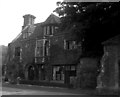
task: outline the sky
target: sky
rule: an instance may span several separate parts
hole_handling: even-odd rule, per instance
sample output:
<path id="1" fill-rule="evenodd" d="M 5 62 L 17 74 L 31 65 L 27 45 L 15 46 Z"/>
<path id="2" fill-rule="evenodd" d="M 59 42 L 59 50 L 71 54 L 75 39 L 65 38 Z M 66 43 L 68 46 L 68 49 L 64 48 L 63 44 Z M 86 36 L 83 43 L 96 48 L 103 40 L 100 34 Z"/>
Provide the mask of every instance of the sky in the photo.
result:
<path id="1" fill-rule="evenodd" d="M 0 0 L 0 45 L 6 45 L 7 47 L 8 43 L 9 43 L 21 32 L 23 24 L 23 16 L 26 14 L 31 14 L 35 16 L 36 17 L 35 22 L 35 23 L 39 23 L 45 21 L 50 14 L 54 12 L 52 11 L 56 8 L 57 8 L 56 2 L 59 1 L 63 1 L 61 0 Z"/>
<path id="2" fill-rule="evenodd" d="M 45 21 L 49 15 L 53 12 L 53 9 L 54 11 L 56 7 L 57 8 L 56 2 L 59 1 L 64 1 L 62 0 L 0 0 L 0 45 L 6 45 L 7 47 L 8 43 L 9 43 L 20 33 L 23 25 L 23 16 L 26 14 L 31 14 L 35 16 L 36 17 L 35 22 L 35 23 L 39 23 Z M 109 1 L 107 0 L 101 0 L 104 1 Z M 81 0 L 76 0 L 79 1 L 83 1 Z M 82 0 L 84 1 L 86 0 Z"/>

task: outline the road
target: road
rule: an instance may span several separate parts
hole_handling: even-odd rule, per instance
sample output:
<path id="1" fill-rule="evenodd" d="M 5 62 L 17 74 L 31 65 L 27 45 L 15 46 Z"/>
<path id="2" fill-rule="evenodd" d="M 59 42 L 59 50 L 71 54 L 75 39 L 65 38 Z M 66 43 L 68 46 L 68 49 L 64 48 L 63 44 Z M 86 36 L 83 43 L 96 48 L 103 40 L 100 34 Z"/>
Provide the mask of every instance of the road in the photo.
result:
<path id="1" fill-rule="evenodd" d="M 2 95 L 80 95 L 78 94 L 69 93 L 57 92 L 45 91 L 39 90 L 35 90 L 23 89 L 13 88 L 7 87 L 3 87 L 2 90 Z"/>
<path id="2" fill-rule="evenodd" d="M 7 84 L 3 84 L 2 87 L 2 91 L 0 93 L 1 95 L 5 95 L 1 97 L 23 97 L 23 95 L 27 95 L 24 97 L 28 96 L 33 97 L 34 94 L 35 97 L 37 97 L 35 96 L 40 97 L 40 95 L 44 95 L 49 97 L 51 95 L 57 97 L 61 97 L 59 96 L 64 97 L 68 96 L 71 97 L 75 96 L 76 97 L 76 96 L 81 97 L 105 97 L 107 96 L 94 95 L 94 93 L 90 93 L 94 91 L 87 91 L 87 92 L 80 90 L 70 89 L 66 88 L 52 87 L 37 86 L 29 85 L 15 85 Z"/>
<path id="3" fill-rule="evenodd" d="M 51 87 L 38 86 L 28 85 L 14 85 L 8 84 L 4 84 L 3 83 L 2 88 L 1 94 L 4 95 L 85 95 L 87 94 L 82 94 L 78 92 L 71 90 L 70 90 L 66 88 Z"/>

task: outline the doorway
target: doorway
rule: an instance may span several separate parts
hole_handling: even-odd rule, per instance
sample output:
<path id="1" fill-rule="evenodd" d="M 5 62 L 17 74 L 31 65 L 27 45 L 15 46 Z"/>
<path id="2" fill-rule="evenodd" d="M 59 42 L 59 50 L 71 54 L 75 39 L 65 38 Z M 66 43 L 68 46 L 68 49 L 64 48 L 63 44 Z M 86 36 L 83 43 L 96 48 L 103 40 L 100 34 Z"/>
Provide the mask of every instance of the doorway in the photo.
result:
<path id="1" fill-rule="evenodd" d="M 34 80 L 35 76 L 35 68 L 32 66 L 31 65 L 28 69 L 28 79 L 30 80 Z"/>

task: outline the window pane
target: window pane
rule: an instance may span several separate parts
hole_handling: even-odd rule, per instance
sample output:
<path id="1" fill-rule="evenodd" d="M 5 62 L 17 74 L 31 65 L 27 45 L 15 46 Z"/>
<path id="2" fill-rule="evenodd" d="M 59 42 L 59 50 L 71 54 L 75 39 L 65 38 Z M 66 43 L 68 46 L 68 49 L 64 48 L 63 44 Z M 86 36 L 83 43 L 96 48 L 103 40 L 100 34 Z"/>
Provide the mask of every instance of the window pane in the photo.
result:
<path id="1" fill-rule="evenodd" d="M 45 53 L 44 51 L 46 57 L 47 56 L 49 55 L 49 41 L 45 41 Z"/>
<path id="2" fill-rule="evenodd" d="M 42 57 L 43 55 L 43 40 L 37 40 L 36 45 L 36 50 L 35 52 L 36 54 L 35 53 L 36 57 Z"/>
<path id="3" fill-rule="evenodd" d="M 44 27 L 44 35 L 46 35 L 46 27 Z"/>
<path id="4" fill-rule="evenodd" d="M 47 35 L 49 35 L 50 29 L 49 25 L 48 27 L 47 25 Z"/>
<path id="5" fill-rule="evenodd" d="M 52 35 L 52 26 L 49 26 L 49 30 L 50 28 L 49 32 L 50 30 L 49 35 Z"/>
<path id="6" fill-rule="evenodd" d="M 54 26 L 52 26 L 52 36 L 54 32 Z"/>

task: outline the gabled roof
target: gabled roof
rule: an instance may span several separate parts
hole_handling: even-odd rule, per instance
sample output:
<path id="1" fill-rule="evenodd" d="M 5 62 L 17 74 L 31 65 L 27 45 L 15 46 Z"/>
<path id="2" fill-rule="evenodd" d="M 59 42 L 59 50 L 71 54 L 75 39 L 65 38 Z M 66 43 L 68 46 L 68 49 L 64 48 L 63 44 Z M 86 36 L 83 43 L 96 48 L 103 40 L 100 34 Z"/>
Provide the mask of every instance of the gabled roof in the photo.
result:
<path id="1" fill-rule="evenodd" d="M 15 39 L 13 39 L 11 43 L 15 42 L 15 41 L 21 37 L 22 33 L 19 33 Z"/>
<path id="2" fill-rule="evenodd" d="M 52 14 L 44 21 L 46 22 L 36 23 L 38 24 L 29 25 L 25 27 L 24 26 L 24 30 L 23 28 L 22 31 L 16 36 L 18 37 L 15 37 L 12 41 L 12 43 L 16 41 L 22 37 L 22 33 L 29 32 L 30 32 L 34 33 L 36 28 L 38 28 L 40 26 L 46 24 L 44 25 L 49 24 L 56 24 L 60 23 L 60 18 L 53 14 Z"/>
<path id="3" fill-rule="evenodd" d="M 12 42 L 12 43 L 19 39 L 22 35 L 22 33 L 29 32 L 33 33 L 35 29 L 36 26 L 34 25 L 29 25 L 25 27 L 17 36 Z"/>
<path id="4" fill-rule="evenodd" d="M 45 20 L 44 24 L 49 24 L 60 23 L 60 18 L 57 16 L 53 14 L 52 14 Z"/>

